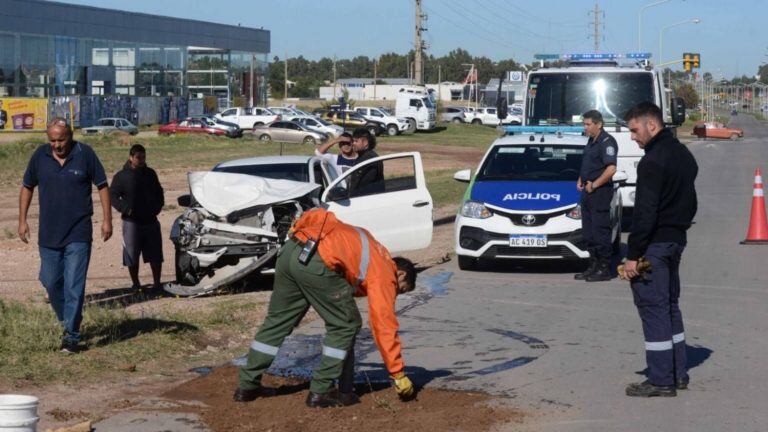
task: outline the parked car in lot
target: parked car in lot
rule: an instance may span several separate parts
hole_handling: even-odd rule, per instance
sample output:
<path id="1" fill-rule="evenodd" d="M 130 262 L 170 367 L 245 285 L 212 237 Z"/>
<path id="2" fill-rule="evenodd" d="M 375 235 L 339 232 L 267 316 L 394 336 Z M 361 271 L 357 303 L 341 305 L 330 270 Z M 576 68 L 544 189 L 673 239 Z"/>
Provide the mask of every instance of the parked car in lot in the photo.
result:
<path id="1" fill-rule="evenodd" d="M 225 130 L 218 128 L 211 127 L 201 119 L 189 118 L 179 122 L 161 126 L 158 130 L 158 135 L 164 135 L 166 136 L 174 134 L 204 134 L 220 136 L 224 136 L 227 134 Z"/>
<path id="2" fill-rule="evenodd" d="M 444 108 L 442 113 L 440 113 L 440 121 L 444 122 L 459 123 L 463 123 L 465 120 L 464 113 L 469 111 L 467 107 L 457 106 L 448 106 Z"/>
<path id="3" fill-rule="evenodd" d="M 224 131 L 226 135 L 231 138 L 237 138 L 243 136 L 243 130 L 237 124 L 224 121 L 214 116 L 210 115 L 203 115 L 201 116 L 191 117 L 191 119 L 196 119 L 200 120 L 208 126 L 216 129 L 220 129 Z"/>
<path id="4" fill-rule="evenodd" d="M 464 121 L 473 124 L 478 124 L 493 126 L 498 126 L 499 124 L 506 125 L 520 125 L 522 122 L 522 118 L 509 112 L 504 120 L 500 121 L 497 114 L 497 108 L 493 107 L 482 107 L 475 110 L 472 112 L 464 112 Z"/>
<path id="5" fill-rule="evenodd" d="M 312 116 L 290 116 L 286 118 L 289 121 L 296 122 L 315 132 L 323 133 L 329 136 L 337 136 L 344 132 L 344 129 L 340 126 L 331 123 L 323 119 Z"/>
<path id="6" fill-rule="evenodd" d="M 165 290 L 177 296 L 197 296 L 212 292 L 223 286 L 240 282 L 251 274 L 273 268 L 277 253 L 286 240 L 292 223 L 306 210 L 321 205 L 325 206 L 344 222 L 367 229 L 392 253 L 429 247 L 432 235 L 432 199 L 427 189 L 420 154 L 414 152 L 387 155 L 369 160 L 338 176 L 335 169 L 320 158 L 307 156 L 279 156 L 248 158 L 218 164 L 212 171 L 188 173 L 190 195 L 180 196 L 177 202 L 186 209 L 175 221 L 171 229 L 171 238 L 175 247 L 176 281 L 165 285 Z M 381 165 L 385 178 L 370 187 L 359 187 L 349 180 L 361 170 L 367 169 L 373 164 Z"/>
<path id="7" fill-rule="evenodd" d="M 261 125 L 280 120 L 280 116 L 265 108 L 257 107 L 251 108 L 230 108 L 216 115 L 217 118 L 236 124 L 243 129 L 250 129 L 257 125 Z"/>
<path id="8" fill-rule="evenodd" d="M 356 107 L 355 111 L 369 121 L 374 121 L 384 123 L 386 128 L 387 135 L 394 136 L 406 132 L 409 128 L 409 122 L 403 118 L 397 118 L 385 108 L 369 107 Z"/>
<path id="9" fill-rule="evenodd" d="M 279 141 L 282 142 L 297 142 L 314 145 L 327 139 L 328 135 L 310 130 L 310 129 L 296 122 L 280 120 L 266 125 L 255 126 L 252 130 L 253 135 L 263 142 Z"/>
<path id="10" fill-rule="evenodd" d="M 121 118 L 102 118 L 97 121 L 96 125 L 82 129 L 82 133 L 86 135 L 107 134 L 117 132 L 123 132 L 132 135 L 136 135 L 139 131 L 138 127 L 134 125 L 128 120 Z"/>
<path id="11" fill-rule="evenodd" d="M 744 133 L 742 129 L 734 128 L 729 128 L 721 123 L 715 122 L 702 122 L 696 124 L 693 129 L 692 135 L 705 139 L 709 138 L 728 139 L 735 140 L 744 136 Z"/>
<path id="12" fill-rule="evenodd" d="M 481 260 L 579 260 L 588 258 L 589 254 L 581 230 L 580 194 L 575 187 L 587 138 L 582 136 L 583 128 L 566 128 L 546 134 L 542 128 L 521 126 L 521 133 L 499 138 L 491 145 L 473 176 L 469 169 L 457 172 L 453 179 L 470 183 L 455 222 L 455 246 L 459 268 L 473 271 Z M 610 207 L 611 237 L 616 250 L 620 244 L 622 207 L 621 194 L 615 192 Z M 614 175 L 614 191 L 628 177 L 623 170 Z"/>
<path id="13" fill-rule="evenodd" d="M 379 135 L 386 132 L 386 126 L 384 123 L 367 119 L 355 112 L 349 111 L 332 111 L 327 113 L 324 119 L 332 123 L 343 127 L 348 130 L 359 128 L 367 128 L 372 135 Z"/>

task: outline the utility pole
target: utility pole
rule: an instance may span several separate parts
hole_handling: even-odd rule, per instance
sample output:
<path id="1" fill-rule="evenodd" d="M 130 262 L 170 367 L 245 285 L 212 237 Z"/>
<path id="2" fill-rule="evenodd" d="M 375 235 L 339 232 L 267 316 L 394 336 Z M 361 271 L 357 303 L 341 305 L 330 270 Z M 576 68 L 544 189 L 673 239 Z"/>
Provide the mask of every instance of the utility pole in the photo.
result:
<path id="1" fill-rule="evenodd" d="M 598 1 L 597 3 L 596 1 L 594 10 L 590 12 L 594 15 L 594 19 L 593 23 L 594 27 L 594 31 L 593 35 L 594 41 L 594 52 L 597 53 L 599 52 L 600 32 L 600 27 L 601 25 L 600 16 L 602 12 L 604 19 L 604 11 L 600 10 Z"/>
<path id="2" fill-rule="evenodd" d="M 416 85 L 424 85 L 423 76 L 423 54 L 424 44 L 422 40 L 422 31 L 427 31 L 422 25 L 422 19 L 426 19 L 426 15 L 423 14 L 421 8 L 422 0 L 415 0 L 415 36 L 414 49 L 415 53 L 414 62 L 414 80 Z"/>
<path id="3" fill-rule="evenodd" d="M 336 57 L 334 54 L 333 61 L 333 65 L 332 69 L 333 73 L 333 91 L 332 100 L 337 98 L 336 97 Z"/>
<path id="4" fill-rule="evenodd" d="M 288 61 L 287 52 L 284 58 L 284 76 L 285 80 L 284 85 L 284 104 L 287 99 L 288 85 Z"/>
<path id="5" fill-rule="evenodd" d="M 373 99 L 376 100 L 377 81 L 377 62 L 378 61 L 374 60 L 374 74 L 373 93 Z"/>
<path id="6" fill-rule="evenodd" d="M 442 100 L 441 97 L 441 89 L 442 85 L 441 74 L 441 66 L 442 65 L 438 64 L 438 101 Z"/>

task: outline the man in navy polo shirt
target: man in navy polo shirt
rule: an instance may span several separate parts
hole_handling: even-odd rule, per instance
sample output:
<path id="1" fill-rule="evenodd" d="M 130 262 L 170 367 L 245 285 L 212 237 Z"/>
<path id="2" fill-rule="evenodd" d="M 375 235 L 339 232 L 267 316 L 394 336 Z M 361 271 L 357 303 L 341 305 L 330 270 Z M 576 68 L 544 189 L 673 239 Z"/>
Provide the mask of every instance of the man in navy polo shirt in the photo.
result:
<path id="1" fill-rule="evenodd" d="M 103 215 L 100 235 L 105 242 L 112 236 L 112 217 L 107 179 L 102 165 L 92 148 L 72 139 L 72 131 L 64 119 L 57 118 L 47 127 L 47 134 L 50 145 L 42 145 L 32 155 L 23 178 L 19 202 L 19 238 L 27 244 L 30 232 L 27 220 L 27 215 L 35 187 L 39 187 L 40 225 L 38 242 L 41 259 L 40 280 L 47 291 L 51 305 L 64 330 L 61 351 L 68 354 L 76 351 L 80 336 L 79 329 L 82 318 L 85 285 L 91 250 L 93 202 L 91 196 L 93 184 L 98 188 Z"/>

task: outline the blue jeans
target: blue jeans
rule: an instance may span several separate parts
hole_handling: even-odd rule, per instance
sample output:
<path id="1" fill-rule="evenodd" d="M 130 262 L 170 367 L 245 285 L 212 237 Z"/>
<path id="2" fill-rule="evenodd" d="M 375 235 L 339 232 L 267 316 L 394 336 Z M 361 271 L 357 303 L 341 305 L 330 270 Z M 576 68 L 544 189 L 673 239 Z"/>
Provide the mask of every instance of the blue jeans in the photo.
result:
<path id="1" fill-rule="evenodd" d="M 65 342 L 77 343 L 80 338 L 79 328 L 82 320 L 82 312 L 86 279 L 91 253 L 91 242 L 72 242 L 61 248 L 48 248 L 40 246 L 41 266 L 39 277 L 40 281 L 47 291 L 51 305 L 64 330 L 63 338 Z"/>

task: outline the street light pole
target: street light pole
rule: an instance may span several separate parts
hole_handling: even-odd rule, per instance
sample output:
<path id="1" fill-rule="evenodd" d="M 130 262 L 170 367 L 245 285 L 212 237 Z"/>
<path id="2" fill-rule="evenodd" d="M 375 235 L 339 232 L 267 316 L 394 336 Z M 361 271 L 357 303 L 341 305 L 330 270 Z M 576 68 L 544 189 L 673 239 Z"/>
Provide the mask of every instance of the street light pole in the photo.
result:
<path id="1" fill-rule="evenodd" d="M 642 52 L 642 13 L 647 9 L 651 7 L 659 5 L 670 1 L 672 0 L 660 0 L 646 5 L 641 8 L 638 13 L 638 52 Z"/>
<path id="2" fill-rule="evenodd" d="M 693 18 L 695 19 L 690 19 L 678 22 L 661 28 L 659 35 L 659 62 L 663 62 L 663 35 L 664 31 L 670 28 L 689 23 L 697 24 L 701 22 L 701 20 L 697 18 Z"/>

